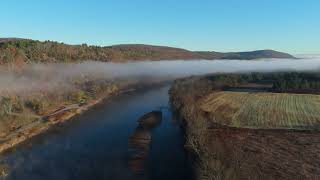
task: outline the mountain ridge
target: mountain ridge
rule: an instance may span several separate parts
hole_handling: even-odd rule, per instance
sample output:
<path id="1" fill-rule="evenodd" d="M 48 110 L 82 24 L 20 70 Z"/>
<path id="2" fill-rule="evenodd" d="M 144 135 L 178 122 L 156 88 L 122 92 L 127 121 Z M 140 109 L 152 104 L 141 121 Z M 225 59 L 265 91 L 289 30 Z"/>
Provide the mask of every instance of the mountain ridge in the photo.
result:
<path id="1" fill-rule="evenodd" d="M 166 46 L 162 46 L 141 44 L 124 44 L 108 46 L 94 46 L 85 44 L 77 45 L 70 45 L 63 43 L 52 41 L 41 41 L 28 39 L 12 38 L 0 38 L 0 64 L 12 63 L 21 62 L 19 63 L 38 62 L 48 63 L 51 62 L 72 62 L 88 60 L 94 60 L 108 62 L 120 62 L 131 61 L 148 60 L 152 61 L 161 60 L 198 60 L 202 59 L 207 60 L 226 59 L 230 59 L 248 60 L 266 58 L 282 58 L 295 59 L 295 57 L 289 54 L 272 50 L 263 50 L 243 52 L 229 52 L 229 53 L 210 51 L 192 51 L 185 49 Z"/>

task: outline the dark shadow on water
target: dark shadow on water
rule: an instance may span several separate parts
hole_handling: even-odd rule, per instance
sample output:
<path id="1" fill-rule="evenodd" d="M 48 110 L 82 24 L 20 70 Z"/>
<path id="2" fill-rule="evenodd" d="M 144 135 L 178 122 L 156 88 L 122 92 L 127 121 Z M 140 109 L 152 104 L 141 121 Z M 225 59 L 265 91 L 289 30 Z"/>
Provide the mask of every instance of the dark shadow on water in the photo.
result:
<path id="1" fill-rule="evenodd" d="M 152 111 L 142 116 L 137 122 L 138 122 L 138 126 L 132 134 L 129 139 L 128 146 L 129 157 L 128 158 L 128 167 L 134 175 L 135 174 L 137 177 L 146 176 L 147 172 L 147 162 L 149 155 L 150 146 L 152 139 L 153 129 L 155 128 L 161 123 L 162 119 L 162 112 L 160 111 Z"/>

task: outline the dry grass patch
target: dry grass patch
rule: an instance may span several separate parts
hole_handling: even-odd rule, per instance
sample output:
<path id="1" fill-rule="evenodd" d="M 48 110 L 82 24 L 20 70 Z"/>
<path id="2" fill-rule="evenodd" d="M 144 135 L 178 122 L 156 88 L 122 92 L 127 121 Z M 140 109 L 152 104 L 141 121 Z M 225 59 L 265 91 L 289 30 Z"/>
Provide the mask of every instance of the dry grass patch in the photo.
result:
<path id="1" fill-rule="evenodd" d="M 320 95 L 304 94 L 273 93 L 263 93 L 241 92 L 236 92 L 223 91 L 210 94 L 200 101 L 200 108 L 211 115 L 211 119 L 218 123 L 235 127 L 262 128 L 315 128 L 319 127 L 320 121 Z"/>

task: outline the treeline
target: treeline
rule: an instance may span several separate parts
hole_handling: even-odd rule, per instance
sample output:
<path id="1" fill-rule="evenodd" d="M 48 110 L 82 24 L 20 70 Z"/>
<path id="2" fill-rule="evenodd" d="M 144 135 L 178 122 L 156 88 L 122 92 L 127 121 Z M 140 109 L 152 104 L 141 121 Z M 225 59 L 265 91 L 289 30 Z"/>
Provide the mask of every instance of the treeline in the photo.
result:
<path id="1" fill-rule="evenodd" d="M 319 93 L 320 91 L 320 74 L 319 72 L 315 72 L 313 73 L 286 73 L 281 75 L 276 78 L 273 84 L 273 89 L 274 91 L 283 92 L 295 92 L 299 93 L 310 92 Z"/>
<path id="2" fill-rule="evenodd" d="M 230 53 L 222 53 L 210 51 L 211 52 L 197 51 L 190 51 L 183 49 L 161 46 L 141 45 L 137 44 L 133 45 L 121 45 L 101 47 L 102 46 L 88 46 L 87 44 L 77 45 L 69 45 L 62 43 L 50 41 L 43 41 L 45 42 L 25 39 L 0 39 L 0 64 L 19 65 L 32 62 L 40 63 L 74 62 L 87 60 L 108 61 L 118 62 L 132 60 L 173 60 L 182 59 L 186 60 L 191 59 L 205 59 L 209 60 L 218 59 L 247 59 L 270 58 L 295 58 L 288 54 L 270 50 L 265 50 L 248 52 Z"/>
<path id="3" fill-rule="evenodd" d="M 225 88 L 238 87 L 245 84 L 251 83 L 271 85 L 272 88 L 269 88 L 270 91 L 277 92 L 281 92 L 304 93 L 320 93 L 320 72 L 275 72 L 273 73 L 257 73 L 235 74 L 221 74 L 209 76 L 205 78 L 211 81 L 211 86 L 216 89 L 221 89 Z"/>
<path id="4" fill-rule="evenodd" d="M 31 61 L 37 63 L 41 62 L 46 63 L 54 62 L 52 63 L 61 62 L 73 62 L 77 61 L 94 59 L 95 60 L 108 61 L 118 54 L 111 49 L 103 48 L 95 46 L 88 46 L 85 44 L 72 46 L 61 43 L 49 41 L 42 42 L 38 41 L 28 40 L 14 40 L 0 43 L 0 64 L 12 64 L 27 63 Z"/>
<path id="5" fill-rule="evenodd" d="M 174 48 L 156 46 L 138 45 L 123 45 L 103 47 L 97 46 L 88 46 L 87 44 L 77 45 L 67 45 L 67 44 L 50 41 L 43 41 L 45 42 L 23 39 L 12 39 L 14 40 L 0 41 L 0 64 L 7 64 L 18 65 L 22 63 L 36 62 L 37 63 L 53 63 L 62 62 L 64 63 L 82 61 L 86 60 L 109 61 L 118 62 L 132 60 L 152 60 L 175 59 L 192 59 L 201 58 L 190 51 Z"/>
<path id="6" fill-rule="evenodd" d="M 104 94 L 109 94 L 114 91 L 118 88 L 116 84 L 106 80 L 100 79 L 85 80 L 84 78 L 76 80 L 70 81 L 73 87 L 68 90 L 62 89 L 60 93 L 54 92 L 46 92 L 44 91 L 31 93 L 28 95 L 20 96 L 16 94 L 8 92 L 0 95 L 0 120 L 3 118 L 8 118 L 10 115 L 24 112 L 26 109 L 31 112 L 37 115 L 41 115 L 45 114 L 49 107 L 58 104 L 56 103 L 67 104 L 86 104 L 89 100 L 96 99 Z"/>
<path id="7" fill-rule="evenodd" d="M 77 104 L 81 106 L 102 98 L 110 97 L 113 93 L 117 93 L 121 87 L 125 87 L 129 83 L 124 81 L 118 82 L 114 82 L 109 80 L 94 78 L 79 77 L 79 78 L 69 80 L 69 85 L 67 89 L 61 88 L 54 90 L 47 90 L 31 91 L 26 94 L 22 93 L 6 92 L 1 92 L 0 97 L 0 139 L 3 137 L 19 128 L 39 120 L 43 117 L 65 106 L 73 104 Z M 73 110 L 74 113 L 77 110 Z"/>

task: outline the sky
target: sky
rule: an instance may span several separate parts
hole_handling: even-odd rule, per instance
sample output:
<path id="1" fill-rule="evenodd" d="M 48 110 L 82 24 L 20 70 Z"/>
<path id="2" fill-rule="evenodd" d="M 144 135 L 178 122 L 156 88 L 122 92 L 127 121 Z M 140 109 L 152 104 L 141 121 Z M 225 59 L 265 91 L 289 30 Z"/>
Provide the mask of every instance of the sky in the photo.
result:
<path id="1" fill-rule="evenodd" d="M 243 51 L 263 49 L 272 49 L 297 54 L 320 54 L 320 0 L 314 0 L 31 0 L 0 0 L 0 37 L 16 37 L 40 40 L 52 40 L 72 44 L 83 44 L 106 46 L 116 44 L 147 44 L 173 46 L 193 50 L 204 50 L 228 52 L 235 51 Z"/>

